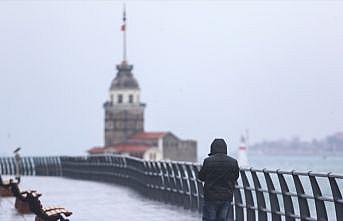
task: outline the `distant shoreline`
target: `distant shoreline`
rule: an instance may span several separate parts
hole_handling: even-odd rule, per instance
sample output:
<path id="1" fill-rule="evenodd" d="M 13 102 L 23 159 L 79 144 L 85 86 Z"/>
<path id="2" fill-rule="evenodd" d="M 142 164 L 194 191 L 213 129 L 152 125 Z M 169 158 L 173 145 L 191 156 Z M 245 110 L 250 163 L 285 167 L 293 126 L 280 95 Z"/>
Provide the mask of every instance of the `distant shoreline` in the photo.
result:
<path id="1" fill-rule="evenodd" d="M 339 157 L 343 157 L 343 151 L 335 152 L 313 152 L 297 152 L 279 151 L 265 151 L 253 150 L 249 150 L 247 154 L 262 155 L 268 155 L 266 156 L 274 155 L 272 156 L 278 155 L 297 156 L 317 156 L 330 157 L 335 156 Z"/>

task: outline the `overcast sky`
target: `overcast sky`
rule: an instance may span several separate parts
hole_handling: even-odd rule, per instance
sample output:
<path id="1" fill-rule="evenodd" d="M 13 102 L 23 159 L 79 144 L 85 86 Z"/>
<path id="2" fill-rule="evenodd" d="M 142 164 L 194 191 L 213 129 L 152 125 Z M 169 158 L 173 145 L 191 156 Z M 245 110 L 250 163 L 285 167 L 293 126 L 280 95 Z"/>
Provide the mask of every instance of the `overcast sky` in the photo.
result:
<path id="1" fill-rule="evenodd" d="M 252 143 L 261 141 L 299 136 L 304 139 L 320 138 L 343 129 L 343 1 L 227 1 L 223 2 L 203 1 L 174 2 L 150 1 L 128 1 L 127 5 L 128 27 L 128 60 L 134 67 L 134 73 L 142 90 L 141 100 L 146 103 L 145 126 L 148 131 L 170 131 L 182 138 L 191 138 L 198 141 L 200 158 L 207 153 L 209 144 L 214 137 L 226 137 L 232 150 L 236 149 L 240 135 L 248 127 Z M 122 2 L 64 2 L 60 1 L 34 2 L 19 1 L 9 2 L 0 1 L 0 154 L 10 154 L 17 144 L 23 146 L 23 154 L 37 155 L 56 154 L 85 154 L 85 150 L 93 146 L 103 144 L 103 103 L 107 97 L 108 88 L 116 73 L 115 66 L 122 61 L 122 34 L 120 30 L 122 10 Z"/>

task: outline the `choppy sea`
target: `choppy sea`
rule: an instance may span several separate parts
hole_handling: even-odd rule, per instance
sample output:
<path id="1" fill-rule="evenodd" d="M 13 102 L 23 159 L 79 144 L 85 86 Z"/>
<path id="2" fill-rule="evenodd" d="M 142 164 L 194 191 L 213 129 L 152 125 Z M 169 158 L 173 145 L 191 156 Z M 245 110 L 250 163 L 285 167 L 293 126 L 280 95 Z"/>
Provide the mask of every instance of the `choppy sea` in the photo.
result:
<path id="1" fill-rule="evenodd" d="M 338 174 L 343 174 L 343 155 L 333 156 L 311 156 L 307 155 L 303 156 L 289 155 L 267 155 L 252 153 L 247 154 L 249 164 L 249 168 L 250 167 L 261 169 L 265 168 L 270 169 L 294 170 L 301 171 L 305 171 L 322 172 L 326 173 L 330 172 Z"/>

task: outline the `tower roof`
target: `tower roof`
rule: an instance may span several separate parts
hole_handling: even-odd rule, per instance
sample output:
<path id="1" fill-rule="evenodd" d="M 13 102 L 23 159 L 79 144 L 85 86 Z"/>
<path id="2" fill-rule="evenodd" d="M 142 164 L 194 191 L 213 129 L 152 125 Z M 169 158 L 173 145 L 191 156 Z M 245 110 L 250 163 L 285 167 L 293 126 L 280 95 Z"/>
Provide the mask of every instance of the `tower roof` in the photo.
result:
<path id="1" fill-rule="evenodd" d="M 133 66 L 128 64 L 125 62 L 124 62 L 119 65 L 117 65 L 117 69 L 118 71 L 116 76 L 112 81 L 111 85 L 110 90 L 127 89 L 139 89 L 139 85 L 137 81 L 134 77 L 132 73 Z"/>
<path id="2" fill-rule="evenodd" d="M 134 77 L 132 73 L 133 66 L 128 64 L 127 59 L 127 44 L 126 40 L 127 24 L 125 5 L 124 4 L 123 13 L 123 23 L 121 27 L 121 31 L 123 32 L 123 60 L 121 64 L 117 65 L 117 69 L 118 71 L 116 76 L 112 81 L 110 88 L 110 90 L 131 89 L 135 89 L 139 90 L 139 86 L 137 81 Z"/>

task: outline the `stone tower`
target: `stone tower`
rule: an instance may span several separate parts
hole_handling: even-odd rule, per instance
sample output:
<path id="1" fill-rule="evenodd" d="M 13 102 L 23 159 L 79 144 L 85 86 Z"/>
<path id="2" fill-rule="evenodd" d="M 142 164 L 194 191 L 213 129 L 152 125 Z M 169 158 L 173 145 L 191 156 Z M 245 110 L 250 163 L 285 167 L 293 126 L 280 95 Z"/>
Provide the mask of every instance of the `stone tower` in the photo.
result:
<path id="1" fill-rule="evenodd" d="M 144 114 L 145 104 L 140 102 L 140 89 L 137 81 L 134 77 L 132 73 L 133 66 L 128 64 L 124 61 L 119 65 L 116 66 L 118 71 L 116 76 L 113 80 L 110 87 L 108 100 L 104 103 L 105 117 L 105 146 L 111 146 L 126 141 L 128 137 L 138 132 L 144 131 Z"/>
<path id="2" fill-rule="evenodd" d="M 105 146 L 110 146 L 124 142 L 133 134 L 144 131 L 144 114 L 145 104 L 140 102 L 140 90 L 139 85 L 132 73 L 133 66 L 128 64 L 127 60 L 126 39 L 127 26 L 126 21 L 126 12 L 124 7 L 123 16 L 123 23 L 120 30 L 123 32 L 123 62 L 117 66 L 117 75 L 113 80 L 110 87 L 108 100 L 104 103 L 105 117 L 105 127 L 104 132 Z"/>

